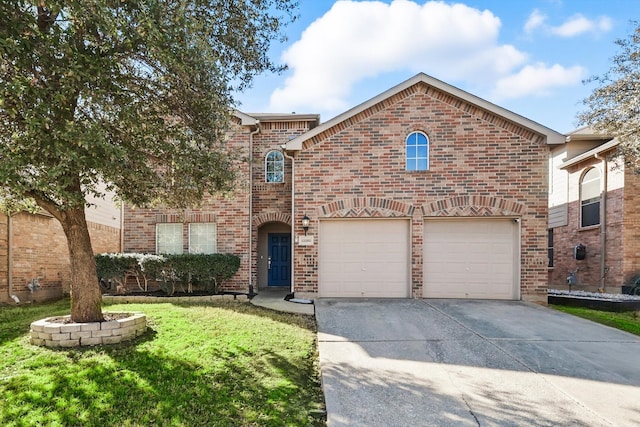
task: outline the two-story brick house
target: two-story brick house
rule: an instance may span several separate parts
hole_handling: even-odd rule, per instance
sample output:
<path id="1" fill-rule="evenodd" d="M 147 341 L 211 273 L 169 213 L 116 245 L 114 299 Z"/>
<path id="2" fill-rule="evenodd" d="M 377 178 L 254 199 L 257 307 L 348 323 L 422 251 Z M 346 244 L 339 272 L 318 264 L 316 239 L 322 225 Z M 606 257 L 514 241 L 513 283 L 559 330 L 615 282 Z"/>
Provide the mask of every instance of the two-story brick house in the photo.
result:
<path id="1" fill-rule="evenodd" d="M 622 287 L 640 274 L 640 177 L 627 168 L 617 152 L 619 140 L 596 134 L 587 126 L 570 133 L 566 145 L 552 147 L 549 162 L 550 185 L 549 190 L 549 287 L 557 289 L 569 288 L 568 279 L 573 281 L 571 288 L 590 291 L 620 292 Z M 578 244 L 584 246 L 584 258 L 575 255 Z"/>
<path id="2" fill-rule="evenodd" d="M 230 252 L 241 256 L 241 269 L 225 288 L 245 291 L 272 286 L 290 288 L 300 297 L 405 297 L 522 299 L 546 303 L 547 275 L 547 164 L 549 145 L 564 144 L 564 135 L 422 73 L 321 125 L 317 115 L 237 113 L 228 146 L 249 159 L 240 166 L 242 179 L 233 197 L 209 197 L 197 208 L 181 211 L 166 209 L 125 209 L 125 250 L 144 252 Z"/>

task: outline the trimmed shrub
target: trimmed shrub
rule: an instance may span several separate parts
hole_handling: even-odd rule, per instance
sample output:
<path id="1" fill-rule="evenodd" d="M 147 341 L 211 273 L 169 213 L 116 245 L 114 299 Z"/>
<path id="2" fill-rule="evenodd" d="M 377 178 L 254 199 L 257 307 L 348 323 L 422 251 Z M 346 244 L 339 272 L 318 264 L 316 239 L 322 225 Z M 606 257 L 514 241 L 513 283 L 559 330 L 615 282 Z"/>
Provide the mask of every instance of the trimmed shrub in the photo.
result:
<path id="1" fill-rule="evenodd" d="M 104 254 L 96 255 L 96 261 L 98 268 L 98 273 L 103 289 L 110 291 L 114 290 L 111 284 L 116 283 L 116 292 L 121 286 L 123 290 L 126 276 L 134 276 L 141 291 L 148 291 L 148 280 L 156 280 L 165 293 L 172 295 L 178 287 L 183 292 L 191 293 L 196 288 L 212 293 L 218 293 L 223 282 L 237 273 L 240 265 L 240 257 L 230 254 L 192 254 L 158 255 L 131 253 L 122 253 L 118 254 Z"/>

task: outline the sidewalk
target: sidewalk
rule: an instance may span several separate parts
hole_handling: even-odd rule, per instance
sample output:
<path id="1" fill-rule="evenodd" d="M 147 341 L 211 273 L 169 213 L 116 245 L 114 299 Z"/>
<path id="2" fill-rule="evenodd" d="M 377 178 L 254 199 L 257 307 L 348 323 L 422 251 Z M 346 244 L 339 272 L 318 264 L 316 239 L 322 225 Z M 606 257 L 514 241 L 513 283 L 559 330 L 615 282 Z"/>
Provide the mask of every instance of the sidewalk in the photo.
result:
<path id="1" fill-rule="evenodd" d="M 250 300 L 252 304 L 277 311 L 310 315 L 315 315 L 315 305 L 290 302 L 283 299 L 291 291 L 287 286 L 286 288 L 270 288 L 260 289 L 256 291 L 256 295 Z"/>

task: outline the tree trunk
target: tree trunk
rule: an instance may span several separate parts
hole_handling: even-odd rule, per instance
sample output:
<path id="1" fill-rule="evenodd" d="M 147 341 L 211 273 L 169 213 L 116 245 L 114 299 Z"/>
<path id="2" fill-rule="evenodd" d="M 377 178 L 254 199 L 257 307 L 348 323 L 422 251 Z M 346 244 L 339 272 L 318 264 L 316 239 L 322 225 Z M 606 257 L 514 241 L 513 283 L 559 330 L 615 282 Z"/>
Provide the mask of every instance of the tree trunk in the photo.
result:
<path id="1" fill-rule="evenodd" d="M 102 298 L 98 280 L 95 260 L 91 244 L 90 237 L 83 207 L 79 207 L 60 212 L 60 221 L 67 238 L 71 268 L 71 319 L 75 322 L 98 322 L 104 320 L 101 309 Z"/>

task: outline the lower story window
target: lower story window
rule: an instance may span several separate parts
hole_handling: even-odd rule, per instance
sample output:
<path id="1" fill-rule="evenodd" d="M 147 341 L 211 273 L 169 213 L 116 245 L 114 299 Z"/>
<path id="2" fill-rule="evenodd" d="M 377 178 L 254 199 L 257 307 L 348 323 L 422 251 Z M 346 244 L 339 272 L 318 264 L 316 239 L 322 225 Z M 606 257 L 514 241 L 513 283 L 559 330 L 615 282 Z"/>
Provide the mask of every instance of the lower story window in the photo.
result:
<path id="1" fill-rule="evenodd" d="M 198 254 L 212 254 L 217 252 L 217 246 L 216 242 L 217 238 L 216 231 L 216 223 L 193 223 L 189 225 L 189 253 Z"/>
<path id="2" fill-rule="evenodd" d="M 554 236 L 553 229 L 549 229 L 548 232 L 548 267 L 551 268 L 554 266 Z"/>
<path id="3" fill-rule="evenodd" d="M 183 253 L 183 223 L 160 223 L 156 225 L 156 253 L 161 254 L 179 254 Z"/>

